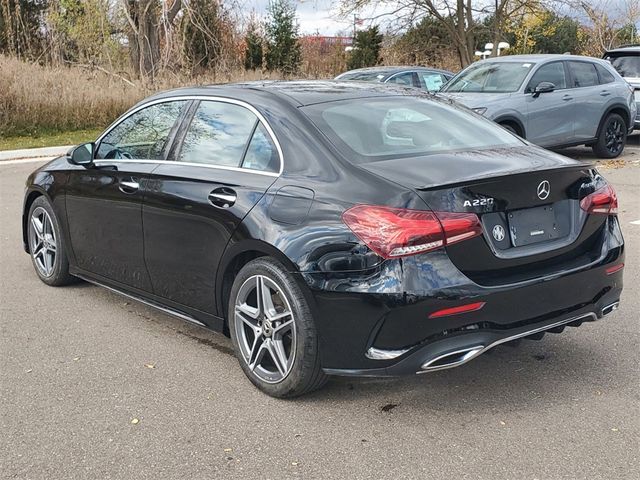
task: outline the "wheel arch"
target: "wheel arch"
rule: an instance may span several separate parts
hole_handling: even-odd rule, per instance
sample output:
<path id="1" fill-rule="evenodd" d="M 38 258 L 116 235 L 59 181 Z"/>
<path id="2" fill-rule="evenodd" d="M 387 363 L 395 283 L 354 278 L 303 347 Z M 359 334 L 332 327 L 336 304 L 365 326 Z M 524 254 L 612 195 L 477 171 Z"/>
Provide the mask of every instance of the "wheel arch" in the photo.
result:
<path id="1" fill-rule="evenodd" d="M 289 272 L 298 272 L 298 268 L 284 253 L 273 246 L 261 240 L 250 239 L 245 240 L 229 245 L 226 250 L 219 265 L 216 277 L 216 303 L 219 317 L 223 318 L 224 322 L 223 330 L 225 335 L 229 335 L 228 329 L 227 306 L 233 282 L 238 272 L 249 262 L 259 257 L 270 256 L 282 263 Z"/>
<path id="2" fill-rule="evenodd" d="M 505 115 L 494 119 L 494 122 L 500 124 L 500 125 L 505 124 L 510 124 L 515 127 L 519 136 L 526 139 L 526 130 L 522 121 L 516 117 L 512 115 Z"/>
<path id="3" fill-rule="evenodd" d="M 22 231 L 23 247 L 25 252 L 30 253 L 29 247 L 28 236 L 28 222 L 29 212 L 32 205 L 35 200 L 40 197 L 45 196 L 51 203 L 51 200 L 48 196 L 45 191 L 35 187 L 30 190 L 26 195 L 24 201 L 23 207 L 22 222 Z"/>
<path id="4" fill-rule="evenodd" d="M 632 120 L 630 116 L 630 112 L 628 108 L 623 104 L 618 103 L 610 106 L 606 109 L 599 122 L 598 127 L 596 134 L 596 139 L 599 138 L 605 121 L 609 115 L 613 113 L 618 114 L 622 117 L 628 130 L 632 124 Z"/>

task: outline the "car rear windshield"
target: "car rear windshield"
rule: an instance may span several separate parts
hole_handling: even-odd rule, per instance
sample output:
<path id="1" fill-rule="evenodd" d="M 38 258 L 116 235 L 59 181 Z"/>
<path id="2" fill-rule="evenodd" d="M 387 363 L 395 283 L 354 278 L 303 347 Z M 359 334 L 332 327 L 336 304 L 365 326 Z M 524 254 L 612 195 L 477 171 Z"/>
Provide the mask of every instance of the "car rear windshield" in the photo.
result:
<path id="1" fill-rule="evenodd" d="M 619 73 L 623 77 L 636 77 L 640 78 L 640 52 L 635 55 L 630 55 L 610 54 L 605 57 Z"/>
<path id="2" fill-rule="evenodd" d="M 338 79 L 341 80 L 369 81 L 375 82 L 376 81 L 381 81 L 385 77 L 385 73 L 380 71 L 371 71 L 367 72 L 348 72 L 339 76 Z"/>
<path id="3" fill-rule="evenodd" d="M 448 102 L 424 98 L 392 96 L 375 98 L 355 99 L 317 104 L 303 107 L 303 111 L 330 140 L 344 156 L 356 164 L 401 157 L 414 157 L 452 151 L 493 148 L 522 145 L 522 141 L 491 121 L 472 113 L 465 108 Z"/>
<path id="4" fill-rule="evenodd" d="M 480 62 L 469 67 L 462 72 L 444 87 L 443 92 L 463 92 L 486 93 L 503 93 L 514 92 L 518 90 L 534 65 L 534 63 L 528 62 Z"/>

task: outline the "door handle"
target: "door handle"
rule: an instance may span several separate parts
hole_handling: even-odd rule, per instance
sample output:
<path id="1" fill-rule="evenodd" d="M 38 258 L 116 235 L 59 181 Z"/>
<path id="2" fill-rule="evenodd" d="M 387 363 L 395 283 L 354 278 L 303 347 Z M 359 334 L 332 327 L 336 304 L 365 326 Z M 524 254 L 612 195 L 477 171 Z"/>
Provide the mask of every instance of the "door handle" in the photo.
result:
<path id="1" fill-rule="evenodd" d="M 237 194 L 233 189 L 226 187 L 221 187 L 214 190 L 209 194 L 208 198 L 210 203 L 214 206 L 218 208 L 228 208 L 234 205 L 237 199 Z"/>
<path id="2" fill-rule="evenodd" d="M 600 96 L 609 96 L 611 93 L 608 91 L 605 90 L 600 92 Z"/>
<path id="3" fill-rule="evenodd" d="M 132 179 L 129 181 L 120 181 L 118 187 L 121 192 L 127 194 L 132 194 L 136 193 L 139 189 L 140 185 L 138 181 Z"/>

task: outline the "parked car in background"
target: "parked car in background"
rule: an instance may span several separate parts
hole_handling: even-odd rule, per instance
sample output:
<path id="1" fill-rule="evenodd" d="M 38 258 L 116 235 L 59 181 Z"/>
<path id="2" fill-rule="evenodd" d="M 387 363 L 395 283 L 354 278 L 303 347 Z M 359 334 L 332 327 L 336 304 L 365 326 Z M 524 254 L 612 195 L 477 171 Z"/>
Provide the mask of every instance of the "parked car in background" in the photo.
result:
<path id="1" fill-rule="evenodd" d="M 634 89 L 635 99 L 638 111 L 635 118 L 634 125 L 634 129 L 640 129 L 640 45 L 633 45 L 610 50 L 605 53 L 604 59 L 610 62 L 616 70 Z"/>
<path id="2" fill-rule="evenodd" d="M 546 147 L 563 147 L 584 144 L 592 147 L 595 154 L 602 158 L 615 158 L 621 154 L 626 143 L 627 134 L 632 132 L 637 109 L 632 88 L 607 61 L 588 57 L 565 55 L 515 55 L 479 61 L 466 68 L 444 86 L 440 94 L 463 104 L 533 143 Z"/>
<path id="3" fill-rule="evenodd" d="M 436 92 L 440 90 L 444 84 L 450 80 L 455 74 L 449 71 L 425 67 L 407 66 L 381 66 L 351 70 L 336 77 L 336 80 L 348 80 L 373 82 L 394 84 L 411 87 L 415 87 L 432 92 Z"/>

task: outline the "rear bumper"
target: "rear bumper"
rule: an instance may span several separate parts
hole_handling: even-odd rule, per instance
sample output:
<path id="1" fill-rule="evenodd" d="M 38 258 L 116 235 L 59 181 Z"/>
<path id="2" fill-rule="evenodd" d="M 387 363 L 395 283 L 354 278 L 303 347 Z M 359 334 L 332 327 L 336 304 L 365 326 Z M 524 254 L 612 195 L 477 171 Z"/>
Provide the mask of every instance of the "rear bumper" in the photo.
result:
<path id="1" fill-rule="evenodd" d="M 612 219 L 605 230 L 598 256 L 586 264 L 575 265 L 553 274 L 509 285 L 485 286 L 473 282 L 456 268 L 444 251 L 387 262 L 377 271 L 359 275 L 353 273 L 344 277 L 313 275 L 303 275 L 313 294 L 324 370 L 327 374 L 363 376 L 392 376 L 417 373 L 460 365 L 501 343 L 547 331 L 560 331 L 565 325 L 574 326 L 601 318 L 612 311 L 619 300 L 623 285 L 623 268 L 607 275 L 607 268 L 624 263 L 624 245 L 617 220 Z M 484 301 L 484 307 L 477 311 L 429 319 L 430 314 L 440 309 Z"/>
<path id="2" fill-rule="evenodd" d="M 616 310 L 619 304 L 618 300 L 601 308 L 599 312 L 587 311 L 561 319 L 532 323 L 525 326 L 507 331 L 493 331 L 489 330 L 467 333 L 440 340 L 417 349 L 396 363 L 386 368 L 358 369 L 338 369 L 324 368 L 325 373 L 334 375 L 349 376 L 368 376 L 379 377 L 426 373 L 461 366 L 498 345 L 519 339 L 542 334 L 548 332 L 560 333 L 567 326 L 578 327 L 584 322 L 590 322 L 600 319 Z"/>

